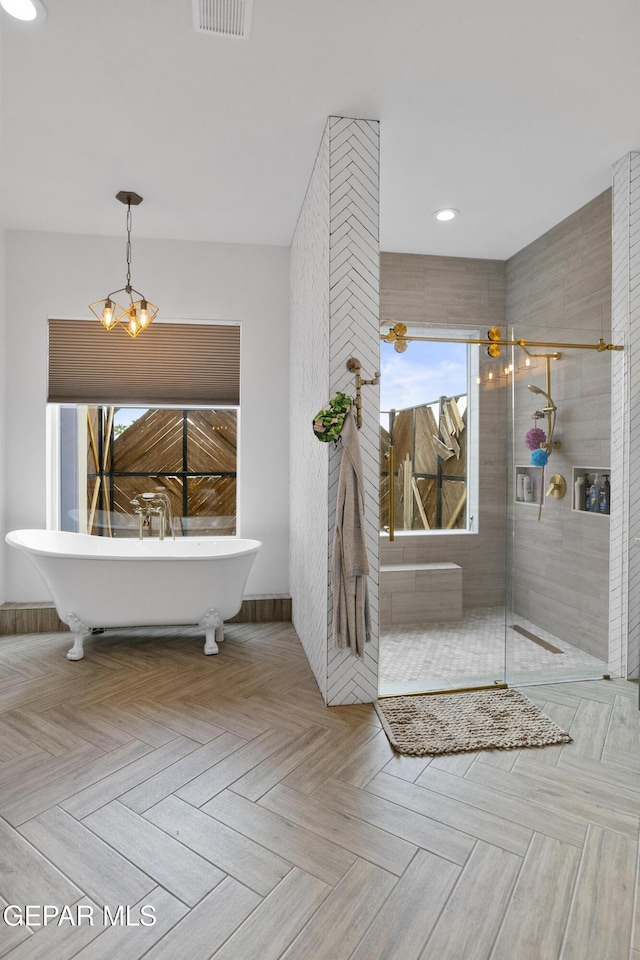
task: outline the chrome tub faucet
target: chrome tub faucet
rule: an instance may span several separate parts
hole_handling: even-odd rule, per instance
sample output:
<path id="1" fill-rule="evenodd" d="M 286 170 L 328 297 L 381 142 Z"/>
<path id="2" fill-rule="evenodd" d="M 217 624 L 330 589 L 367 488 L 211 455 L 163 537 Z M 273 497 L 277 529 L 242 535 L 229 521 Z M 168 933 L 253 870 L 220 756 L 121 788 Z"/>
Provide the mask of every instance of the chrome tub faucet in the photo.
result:
<path id="1" fill-rule="evenodd" d="M 174 539 L 173 520 L 170 499 L 166 493 L 144 492 L 133 499 L 129 502 L 134 508 L 134 513 L 139 517 L 139 538 L 143 540 L 144 528 L 148 528 L 148 536 L 152 537 L 152 516 L 158 516 L 158 540 L 164 540 L 167 518 L 169 519 L 169 528 Z"/>

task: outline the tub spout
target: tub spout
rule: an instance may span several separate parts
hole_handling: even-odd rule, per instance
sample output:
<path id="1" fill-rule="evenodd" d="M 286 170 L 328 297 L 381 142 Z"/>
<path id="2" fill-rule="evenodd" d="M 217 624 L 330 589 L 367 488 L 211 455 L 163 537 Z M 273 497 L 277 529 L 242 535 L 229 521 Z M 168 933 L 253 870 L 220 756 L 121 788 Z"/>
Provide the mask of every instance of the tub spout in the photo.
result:
<path id="1" fill-rule="evenodd" d="M 169 532 L 174 540 L 175 536 L 171 503 L 169 495 L 162 491 L 156 491 L 154 495 L 155 500 L 159 501 L 164 507 L 163 515 L 165 531 L 168 523 Z"/>
<path id="2" fill-rule="evenodd" d="M 158 536 L 159 540 L 164 540 L 165 530 L 165 524 L 164 505 L 159 505 L 151 511 L 158 516 Z"/>
<path id="3" fill-rule="evenodd" d="M 146 526 L 150 528 L 150 507 L 146 504 L 141 504 L 137 498 L 135 498 L 129 502 L 134 508 L 134 514 L 138 516 L 139 524 L 139 539 L 143 540 L 144 528 Z"/>

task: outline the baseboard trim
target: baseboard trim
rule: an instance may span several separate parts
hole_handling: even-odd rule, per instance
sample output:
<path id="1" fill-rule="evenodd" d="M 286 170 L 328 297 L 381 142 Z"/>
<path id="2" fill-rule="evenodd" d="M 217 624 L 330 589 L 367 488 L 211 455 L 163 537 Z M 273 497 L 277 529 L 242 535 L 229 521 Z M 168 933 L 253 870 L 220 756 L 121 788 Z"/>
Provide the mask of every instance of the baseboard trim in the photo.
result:
<path id="1" fill-rule="evenodd" d="M 68 626 L 61 621 L 53 604 L 48 602 L 8 602 L 0 606 L 0 636 L 35 633 L 69 632 Z M 291 598 L 287 597 L 244 599 L 240 612 L 227 622 L 233 623 L 291 621 Z"/>
<path id="2" fill-rule="evenodd" d="M 245 599 L 239 613 L 228 621 L 229 623 L 291 621 L 291 608 L 292 602 L 290 597 L 278 597 L 274 598 L 267 598 Z"/>

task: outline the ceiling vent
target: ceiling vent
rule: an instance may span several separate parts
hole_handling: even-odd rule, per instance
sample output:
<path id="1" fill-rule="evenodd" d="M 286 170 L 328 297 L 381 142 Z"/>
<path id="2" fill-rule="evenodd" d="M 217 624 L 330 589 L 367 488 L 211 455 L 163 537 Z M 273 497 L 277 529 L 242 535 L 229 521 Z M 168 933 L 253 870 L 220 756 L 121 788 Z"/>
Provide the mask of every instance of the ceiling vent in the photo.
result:
<path id="1" fill-rule="evenodd" d="M 192 0 L 194 28 L 196 32 L 238 39 L 248 38 L 250 33 L 253 0 Z"/>

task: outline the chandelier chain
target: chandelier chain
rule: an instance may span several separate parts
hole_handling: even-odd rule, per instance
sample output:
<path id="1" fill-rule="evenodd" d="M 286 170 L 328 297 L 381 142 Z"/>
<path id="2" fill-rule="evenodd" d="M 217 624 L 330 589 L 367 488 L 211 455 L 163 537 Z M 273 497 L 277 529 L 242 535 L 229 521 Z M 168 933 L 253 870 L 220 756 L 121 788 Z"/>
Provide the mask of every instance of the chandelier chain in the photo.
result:
<path id="1" fill-rule="evenodd" d="M 127 233 L 126 256 L 127 266 L 127 284 L 126 288 L 127 292 L 131 293 L 131 227 L 132 223 L 131 206 L 130 201 L 127 205 L 127 217 L 126 221 Z"/>

